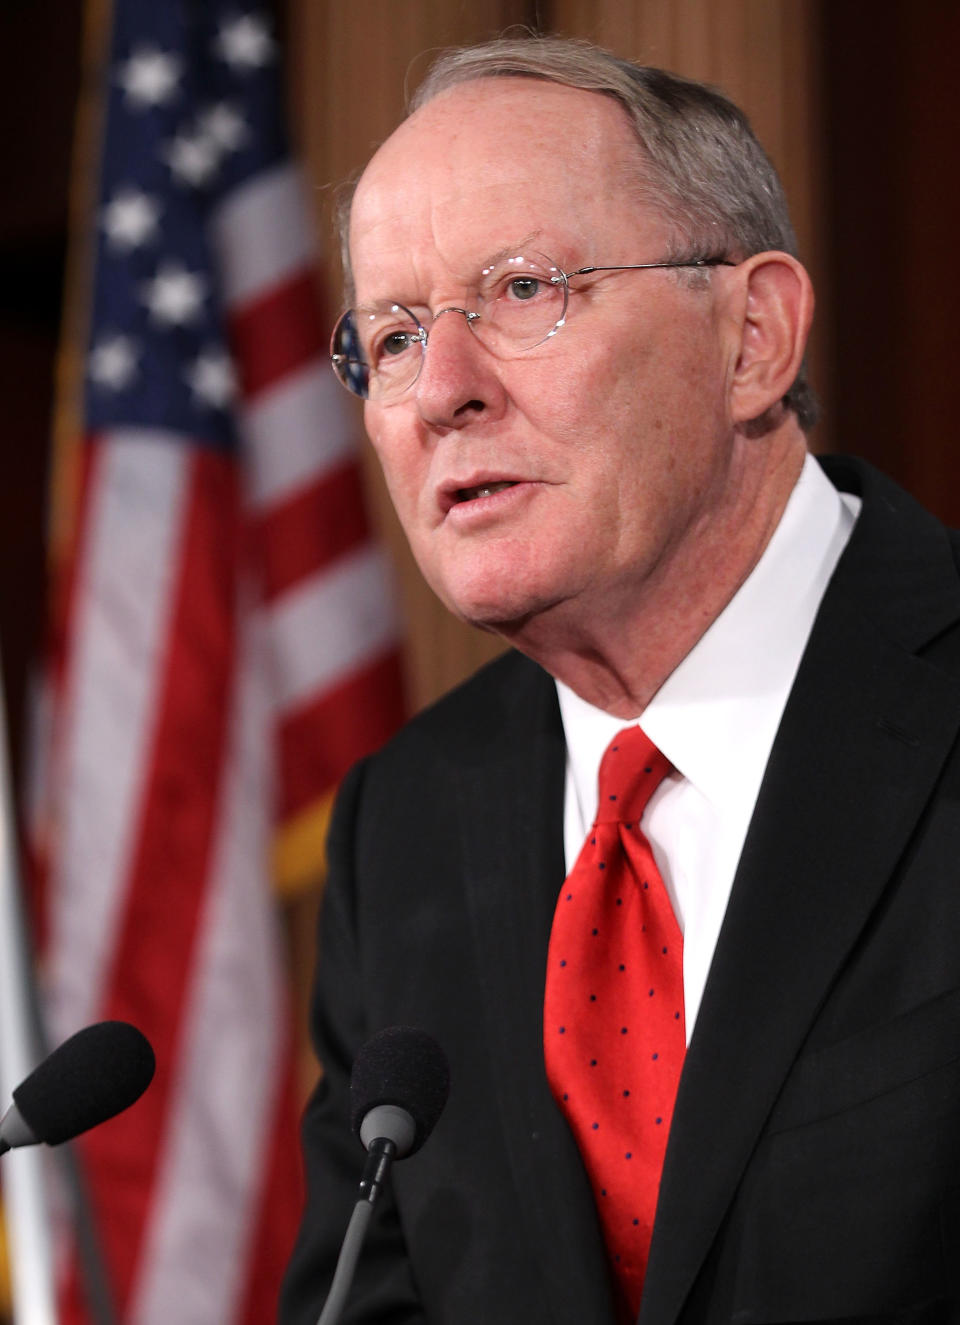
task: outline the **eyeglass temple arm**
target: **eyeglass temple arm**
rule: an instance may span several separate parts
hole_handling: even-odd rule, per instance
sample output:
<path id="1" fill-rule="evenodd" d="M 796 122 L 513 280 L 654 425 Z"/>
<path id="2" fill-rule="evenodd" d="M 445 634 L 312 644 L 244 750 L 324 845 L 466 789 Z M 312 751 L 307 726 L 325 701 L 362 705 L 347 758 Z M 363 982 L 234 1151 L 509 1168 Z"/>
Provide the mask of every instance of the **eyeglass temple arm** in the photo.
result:
<path id="1" fill-rule="evenodd" d="M 723 265 L 734 267 L 738 264 L 730 260 L 719 258 L 709 258 L 696 260 L 669 262 L 661 262 L 638 264 L 620 264 L 613 266 L 587 266 L 565 274 L 569 277 L 596 272 L 641 269 L 704 267 Z M 554 283 L 559 283 L 563 277 L 552 278 Z"/>

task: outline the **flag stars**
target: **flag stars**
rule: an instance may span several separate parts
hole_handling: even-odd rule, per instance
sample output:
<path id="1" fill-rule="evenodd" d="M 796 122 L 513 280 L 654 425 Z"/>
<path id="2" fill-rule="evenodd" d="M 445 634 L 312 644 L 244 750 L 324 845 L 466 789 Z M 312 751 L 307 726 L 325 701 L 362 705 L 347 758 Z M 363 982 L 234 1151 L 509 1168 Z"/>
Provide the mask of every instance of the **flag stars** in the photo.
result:
<path id="1" fill-rule="evenodd" d="M 177 94 L 179 81 L 183 71 L 183 62 L 176 54 L 164 52 L 156 46 L 141 46 L 117 70 L 116 81 L 124 90 L 128 104 L 135 110 L 144 110 L 167 104 Z"/>
<path id="2" fill-rule="evenodd" d="M 223 102 L 208 107 L 200 116 L 200 129 L 216 146 L 222 153 L 239 150 L 249 139 L 250 135 L 246 120 L 233 105 Z"/>
<path id="3" fill-rule="evenodd" d="M 249 129 L 242 115 L 228 103 L 224 102 L 207 107 L 198 117 L 194 126 L 183 130 L 166 146 L 165 157 L 176 180 L 185 186 L 202 187 L 215 176 L 225 156 L 240 149 L 249 138 Z"/>
<path id="4" fill-rule="evenodd" d="M 211 346 L 203 351 L 189 366 L 184 375 L 195 396 L 200 403 L 216 409 L 226 409 L 235 399 L 237 384 L 233 361 L 221 346 Z"/>
<path id="5" fill-rule="evenodd" d="M 113 249 L 128 252 L 138 248 L 156 238 L 161 208 L 158 199 L 132 187 L 124 187 L 116 190 L 101 212 L 101 224 L 106 234 L 109 246 Z"/>
<path id="6" fill-rule="evenodd" d="M 137 375 L 139 354 L 136 342 L 128 336 L 118 334 L 103 338 L 93 346 L 88 359 L 88 375 L 96 385 L 111 391 L 120 391 L 130 385 Z"/>
<path id="7" fill-rule="evenodd" d="M 209 181 L 220 167 L 220 152 L 215 141 L 199 129 L 182 132 L 168 144 L 165 150 L 165 158 L 175 179 L 182 185 L 200 187 Z"/>
<path id="8" fill-rule="evenodd" d="M 206 281 L 197 273 L 190 272 L 181 263 L 169 262 L 162 266 L 152 280 L 142 287 L 143 300 L 154 320 L 164 326 L 168 327 L 188 325 L 197 319 L 206 295 Z"/>
<path id="9" fill-rule="evenodd" d="M 214 42 L 215 52 L 237 72 L 252 71 L 269 63 L 274 59 L 276 47 L 264 20 L 256 15 L 244 15 L 229 20 L 223 23 Z"/>

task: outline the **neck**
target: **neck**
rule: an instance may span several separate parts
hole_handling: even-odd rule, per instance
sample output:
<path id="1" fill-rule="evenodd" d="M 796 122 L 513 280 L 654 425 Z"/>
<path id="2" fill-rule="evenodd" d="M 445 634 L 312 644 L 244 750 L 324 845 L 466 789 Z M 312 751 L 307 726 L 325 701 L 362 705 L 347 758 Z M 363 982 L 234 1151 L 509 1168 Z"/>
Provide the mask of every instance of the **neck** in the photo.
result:
<path id="1" fill-rule="evenodd" d="M 588 603 L 563 603 L 514 627 L 501 628 L 503 636 L 592 705 L 627 720 L 639 716 L 666 679 L 718 617 L 756 566 L 777 526 L 803 465 L 806 449 L 804 437 L 791 418 L 790 425 L 754 443 L 749 465 L 742 467 L 728 487 L 729 499 L 710 509 L 640 580 L 628 580 Z"/>

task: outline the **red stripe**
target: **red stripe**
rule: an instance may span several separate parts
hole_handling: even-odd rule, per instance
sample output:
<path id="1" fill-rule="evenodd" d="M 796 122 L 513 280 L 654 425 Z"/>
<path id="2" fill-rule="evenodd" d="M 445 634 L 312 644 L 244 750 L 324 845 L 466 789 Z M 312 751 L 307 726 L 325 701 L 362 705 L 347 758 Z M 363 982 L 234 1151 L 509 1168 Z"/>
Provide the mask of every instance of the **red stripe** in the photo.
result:
<path id="1" fill-rule="evenodd" d="M 291 1033 L 284 1058 L 284 1068 L 272 1129 L 265 1134 L 263 1189 L 252 1196 L 251 1207 L 255 1220 L 250 1247 L 245 1257 L 247 1268 L 246 1284 L 237 1315 L 237 1325 L 263 1325 L 276 1319 L 280 1286 L 292 1251 L 304 1202 L 305 1190 L 299 1146 L 295 1062 Z M 284 1024 L 293 1026 L 289 1015 Z"/>
<path id="2" fill-rule="evenodd" d="M 326 349 L 326 340 L 320 318 L 316 271 L 311 267 L 257 299 L 231 311 L 228 322 L 231 343 L 236 359 L 244 396 L 248 399 L 309 362 L 323 355 Z"/>
<path id="3" fill-rule="evenodd" d="M 393 651 L 362 668 L 333 690 L 325 691 L 316 701 L 286 715 L 279 727 L 280 811 L 281 821 L 299 812 L 339 782 L 349 767 L 358 759 L 382 745 L 399 726 L 405 715 L 404 689 L 399 651 Z"/>
<path id="4" fill-rule="evenodd" d="M 168 654 L 146 780 L 125 909 L 110 970 L 103 1016 L 125 1018 L 142 1027 L 157 1052 L 157 1072 L 152 1086 L 136 1106 L 85 1138 L 82 1151 L 120 1314 L 127 1308 L 169 1113 L 171 1091 L 177 1074 L 184 1000 L 191 973 L 207 886 L 234 671 L 235 627 L 234 617 L 237 490 L 235 470 L 226 458 L 204 451 L 191 455 L 192 470 L 180 549 L 180 579 L 169 627 Z"/>
<path id="5" fill-rule="evenodd" d="M 264 595 L 268 602 L 343 555 L 368 541 L 369 534 L 361 470 L 357 462 L 349 461 L 283 502 L 275 506 L 257 522 L 254 529 L 255 547 L 262 570 Z"/>

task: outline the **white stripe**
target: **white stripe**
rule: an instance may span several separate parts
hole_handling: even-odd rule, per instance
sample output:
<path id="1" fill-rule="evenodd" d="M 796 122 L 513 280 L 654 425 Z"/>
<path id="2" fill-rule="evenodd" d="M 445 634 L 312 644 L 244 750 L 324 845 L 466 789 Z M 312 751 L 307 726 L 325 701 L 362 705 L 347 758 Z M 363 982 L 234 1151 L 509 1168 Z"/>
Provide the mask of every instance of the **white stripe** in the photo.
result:
<path id="1" fill-rule="evenodd" d="M 238 716 L 235 705 L 225 762 L 227 781 L 212 863 L 211 883 L 188 996 L 182 1056 L 176 1067 L 166 1149 L 163 1153 L 129 1318 L 130 1325 L 232 1325 L 241 1314 L 239 1300 L 250 1272 L 251 1239 L 259 1212 L 260 1183 L 269 1153 L 285 1040 L 279 952 L 268 876 L 270 791 L 263 754 L 271 742 L 262 668 L 257 663 L 249 631 L 241 646 Z"/>
<path id="2" fill-rule="evenodd" d="M 360 423 L 348 397 L 325 362 L 312 364 L 296 374 L 283 377 L 275 388 L 258 395 L 254 404 L 244 410 L 243 429 L 247 453 L 248 496 L 255 505 L 263 506 L 279 500 L 356 455 Z"/>
<path id="3" fill-rule="evenodd" d="M 254 177 L 229 195 L 228 199 L 214 212 L 210 222 L 212 247 L 216 255 L 225 301 L 232 308 L 249 301 L 315 261 L 315 242 L 308 223 L 299 170 L 289 162 L 275 169 Z"/>
<path id="4" fill-rule="evenodd" d="M 350 672 L 388 649 L 399 637 L 398 616 L 385 557 L 379 548 L 371 546 L 337 562 L 330 571 L 314 577 L 280 598 L 270 610 L 271 625 L 276 647 L 277 682 L 275 690 L 279 709 L 297 706 L 345 679 Z"/>
<path id="5" fill-rule="evenodd" d="M 50 882 L 51 1027 L 58 1038 L 97 1016 L 123 903 L 150 755 L 158 695 L 161 690 L 171 604 L 180 566 L 180 531 L 186 505 L 189 464 L 180 439 L 159 432 L 132 430 L 114 433 L 102 446 L 90 499 L 86 543 L 80 552 L 72 635 L 75 645 L 64 697 L 64 723 L 54 792 L 58 835 Z"/>

